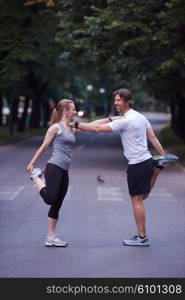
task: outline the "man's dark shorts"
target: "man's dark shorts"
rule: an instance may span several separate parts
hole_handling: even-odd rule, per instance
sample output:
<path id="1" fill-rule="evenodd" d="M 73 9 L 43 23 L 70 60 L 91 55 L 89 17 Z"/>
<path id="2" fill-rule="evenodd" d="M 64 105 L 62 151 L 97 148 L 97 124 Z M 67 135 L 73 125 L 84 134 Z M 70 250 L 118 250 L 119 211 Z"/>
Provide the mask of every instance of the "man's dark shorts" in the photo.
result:
<path id="1" fill-rule="evenodd" d="M 146 194 L 150 192 L 150 183 L 154 165 L 153 163 L 153 159 L 151 158 L 140 163 L 128 165 L 127 175 L 127 179 L 129 192 L 130 195 L 137 195 Z"/>

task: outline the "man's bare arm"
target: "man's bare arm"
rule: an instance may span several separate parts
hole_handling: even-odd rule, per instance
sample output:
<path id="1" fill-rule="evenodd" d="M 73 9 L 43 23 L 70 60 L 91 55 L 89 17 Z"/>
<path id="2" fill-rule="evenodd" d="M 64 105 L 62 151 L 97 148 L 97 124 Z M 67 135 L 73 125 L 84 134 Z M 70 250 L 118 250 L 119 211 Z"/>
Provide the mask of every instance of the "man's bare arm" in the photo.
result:
<path id="1" fill-rule="evenodd" d="M 160 155 L 165 155 L 165 152 L 161 144 L 155 134 L 152 128 L 150 127 L 151 128 L 147 128 L 147 136 L 149 140 L 152 144 L 153 146 Z"/>
<path id="2" fill-rule="evenodd" d="M 92 122 L 91 123 L 91 124 L 95 124 L 99 125 L 106 124 L 110 122 L 115 120 L 119 120 L 123 118 L 120 116 L 110 116 L 112 117 L 108 117 L 103 119 L 96 120 Z"/>
<path id="3" fill-rule="evenodd" d="M 112 132 L 112 131 L 111 127 L 110 127 L 107 122 L 107 124 L 98 124 L 94 122 L 88 123 L 86 123 L 78 122 L 78 129 L 85 131 L 95 132 L 99 133 L 100 132 Z M 71 122 L 69 126 L 74 128 L 76 122 Z"/>

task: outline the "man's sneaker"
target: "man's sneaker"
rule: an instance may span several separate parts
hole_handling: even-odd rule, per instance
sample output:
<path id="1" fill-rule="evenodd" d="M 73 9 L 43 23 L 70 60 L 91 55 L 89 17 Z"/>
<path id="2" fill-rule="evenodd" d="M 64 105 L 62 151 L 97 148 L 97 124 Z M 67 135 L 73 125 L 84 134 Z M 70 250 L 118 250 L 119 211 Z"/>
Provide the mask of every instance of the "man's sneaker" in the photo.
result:
<path id="1" fill-rule="evenodd" d="M 165 155 L 156 155 L 152 157 L 154 162 L 154 167 L 162 169 L 166 166 L 164 165 L 168 166 L 171 165 L 175 162 L 179 160 L 178 156 L 177 156 L 173 154 L 167 154 Z"/>
<path id="2" fill-rule="evenodd" d="M 128 246 L 133 246 L 146 247 L 150 246 L 150 242 L 148 237 L 142 238 L 141 238 L 137 235 L 136 235 L 132 237 L 128 240 L 125 240 L 123 241 L 123 245 Z"/>
<path id="3" fill-rule="evenodd" d="M 31 180 L 33 180 L 33 178 L 40 178 L 43 174 L 43 170 L 39 168 L 33 168 L 32 173 L 31 171 L 30 176 Z"/>
<path id="4" fill-rule="evenodd" d="M 52 237 L 47 236 L 45 243 L 45 246 L 50 247 L 54 246 L 59 247 L 67 247 L 68 243 L 62 240 L 56 235 Z"/>

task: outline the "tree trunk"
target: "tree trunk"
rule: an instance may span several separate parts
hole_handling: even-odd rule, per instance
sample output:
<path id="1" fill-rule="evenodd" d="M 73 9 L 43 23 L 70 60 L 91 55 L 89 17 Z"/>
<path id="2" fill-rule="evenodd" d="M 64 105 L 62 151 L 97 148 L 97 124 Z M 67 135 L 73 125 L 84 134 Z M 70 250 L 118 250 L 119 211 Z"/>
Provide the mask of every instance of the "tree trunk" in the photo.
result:
<path id="1" fill-rule="evenodd" d="M 46 128 L 48 127 L 48 123 L 50 119 L 50 109 L 49 104 L 46 100 L 45 103 L 44 101 L 42 105 L 43 111 L 43 127 Z"/>
<path id="2" fill-rule="evenodd" d="M 30 121 L 30 126 L 28 127 L 35 129 L 40 128 L 40 114 L 41 110 L 40 105 L 40 98 L 38 94 L 37 96 L 35 96 L 32 100 L 32 111 Z"/>
<path id="3" fill-rule="evenodd" d="M 172 101 L 171 99 L 170 105 L 171 119 L 171 128 L 174 129 L 175 129 L 176 114 L 177 109 L 176 108 L 176 104 L 173 99 Z"/>
<path id="4" fill-rule="evenodd" d="M 26 98 L 24 104 L 24 110 L 22 114 L 21 119 L 19 121 L 17 131 L 20 132 L 24 132 L 26 128 L 26 126 L 27 112 L 29 105 L 29 99 L 31 98 L 27 97 Z"/>
<path id="5" fill-rule="evenodd" d="M 11 105 L 10 113 L 9 126 L 9 133 L 12 134 L 14 133 L 14 125 L 17 124 L 18 118 L 18 110 L 19 98 L 17 97 L 13 99 Z"/>
<path id="6" fill-rule="evenodd" d="M 3 102 L 2 95 L 0 95 L 0 127 L 2 125 L 3 117 L 3 112 L 2 114 L 3 110 Z"/>
<path id="7" fill-rule="evenodd" d="M 174 125 L 174 130 L 176 134 L 177 135 L 184 140 L 185 140 L 185 99 L 181 97 L 182 98 L 179 98 L 179 94 L 177 99 L 181 99 L 178 101 L 177 106 L 177 112 L 175 116 Z"/>

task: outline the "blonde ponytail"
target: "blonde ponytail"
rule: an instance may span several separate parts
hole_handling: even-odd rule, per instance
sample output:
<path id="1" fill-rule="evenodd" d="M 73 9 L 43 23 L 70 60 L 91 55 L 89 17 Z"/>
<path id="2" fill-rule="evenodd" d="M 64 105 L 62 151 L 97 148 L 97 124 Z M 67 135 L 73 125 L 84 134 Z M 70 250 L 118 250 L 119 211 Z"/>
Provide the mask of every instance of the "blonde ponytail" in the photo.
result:
<path id="1" fill-rule="evenodd" d="M 57 111 L 55 107 L 52 111 L 50 124 L 52 125 L 56 123 L 57 121 Z"/>
<path id="2" fill-rule="evenodd" d="M 60 122 L 60 121 L 62 118 L 64 113 L 68 110 L 69 110 L 69 106 L 71 103 L 75 103 L 72 100 L 68 99 L 64 99 L 60 100 L 57 104 L 56 108 L 53 109 L 51 116 L 51 125 L 55 124 L 56 123 Z"/>

